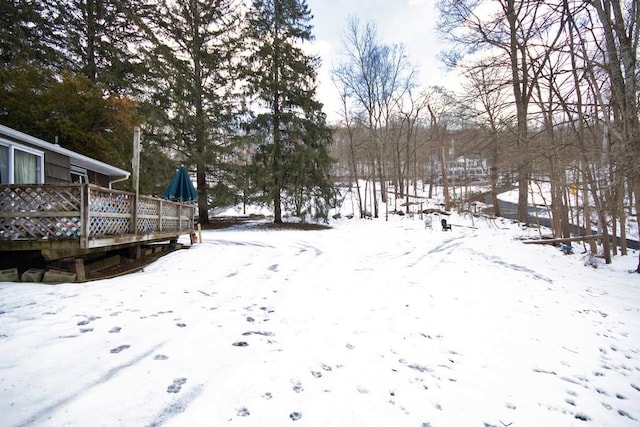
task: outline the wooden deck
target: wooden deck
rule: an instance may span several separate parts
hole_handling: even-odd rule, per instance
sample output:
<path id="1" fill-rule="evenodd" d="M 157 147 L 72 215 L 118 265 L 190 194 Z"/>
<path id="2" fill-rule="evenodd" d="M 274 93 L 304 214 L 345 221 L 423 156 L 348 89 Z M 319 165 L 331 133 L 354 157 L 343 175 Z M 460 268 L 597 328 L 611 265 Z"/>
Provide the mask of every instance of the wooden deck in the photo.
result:
<path id="1" fill-rule="evenodd" d="M 105 250 L 148 242 L 177 239 L 180 235 L 189 234 L 194 231 L 195 207 L 191 204 L 178 203 L 148 196 L 139 196 L 137 200 L 134 193 L 109 189 L 91 184 L 75 184 L 63 185 L 46 184 L 42 185 L 0 185 L 0 251 L 34 251 L 67 253 L 71 256 L 96 250 Z"/>

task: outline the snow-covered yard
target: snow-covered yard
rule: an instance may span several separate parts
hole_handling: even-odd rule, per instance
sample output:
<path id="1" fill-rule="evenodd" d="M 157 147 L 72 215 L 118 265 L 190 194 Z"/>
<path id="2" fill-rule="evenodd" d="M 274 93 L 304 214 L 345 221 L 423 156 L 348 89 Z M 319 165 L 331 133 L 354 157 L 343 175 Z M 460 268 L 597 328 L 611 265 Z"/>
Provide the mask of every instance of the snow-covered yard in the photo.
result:
<path id="1" fill-rule="evenodd" d="M 255 426 L 568 426 L 572 425 L 637 426 L 640 422 L 640 275 L 627 273 L 637 265 L 637 253 L 614 258 L 614 264 L 586 268 L 579 248 L 570 256 L 551 246 L 525 245 L 515 239 L 524 232 L 508 221 L 452 216 L 453 230 L 425 229 L 422 219 L 392 216 L 391 221 L 339 220 L 325 231 L 266 231 L 248 227 L 203 232 L 203 243 L 168 255 L 137 274 L 85 284 L 48 285 L 0 282 L 0 426 L 200 426 L 238 425 Z"/>

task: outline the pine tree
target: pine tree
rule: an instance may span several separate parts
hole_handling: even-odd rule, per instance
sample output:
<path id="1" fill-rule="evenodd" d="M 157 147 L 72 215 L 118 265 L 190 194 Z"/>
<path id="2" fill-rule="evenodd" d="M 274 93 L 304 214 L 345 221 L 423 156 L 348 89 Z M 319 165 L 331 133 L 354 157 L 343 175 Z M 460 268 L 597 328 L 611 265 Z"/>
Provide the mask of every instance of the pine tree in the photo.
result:
<path id="1" fill-rule="evenodd" d="M 92 82 L 104 84 L 110 94 L 123 95 L 137 95 L 141 93 L 149 71 L 142 53 L 149 44 L 153 42 L 147 23 L 149 16 L 156 8 L 155 2 L 148 0 L 121 0 L 117 1 L 95 0 L 59 0 L 57 3 L 60 41 L 67 59 L 66 68 L 75 73 L 84 75 Z"/>
<path id="2" fill-rule="evenodd" d="M 156 10 L 156 0 L 120 0 L 116 2 L 103 0 L 0 0 L 0 104 L 2 108 L 0 123 L 49 141 L 57 139 L 61 146 L 126 169 L 130 167 L 133 128 L 145 121 L 139 112 L 148 113 L 148 108 L 140 108 L 139 102 L 147 99 L 140 95 L 156 85 L 156 73 L 144 56 L 157 41 L 148 26 L 151 10 Z M 167 183 L 174 170 L 165 153 L 155 147 L 146 146 L 143 152 L 141 190 L 159 194 L 158 187 Z M 124 189 L 133 182 L 129 181 L 118 185 Z"/>
<path id="3" fill-rule="evenodd" d="M 26 62 L 42 66 L 49 66 L 61 62 L 60 51 L 56 48 L 55 25 L 57 18 L 57 11 L 51 2 L 44 1 L 10 0 L 0 0 L 0 61 L 4 67 L 15 66 Z"/>
<path id="4" fill-rule="evenodd" d="M 194 0 L 179 2 L 164 0 L 159 3 L 152 25 L 159 44 L 153 50 L 153 66 L 160 75 L 151 97 L 153 108 L 150 120 L 145 128 L 146 139 L 169 149 L 177 160 L 196 172 L 200 223 L 207 224 L 210 204 L 209 183 L 218 181 L 222 160 L 228 148 L 237 105 L 233 90 L 235 86 L 234 65 L 238 43 L 239 18 L 235 0 L 220 0 L 216 1 Z"/>
<path id="5" fill-rule="evenodd" d="M 246 18 L 245 40 L 250 44 L 250 53 L 246 71 L 247 91 L 252 101 L 259 108 L 248 128 L 261 139 L 253 161 L 254 181 L 274 204 L 274 223 L 282 223 L 282 195 L 289 196 L 284 202 L 292 201 L 298 214 L 303 213 L 303 208 L 313 210 L 316 215 L 326 215 L 327 205 L 331 203 L 334 193 L 329 176 L 331 161 L 326 150 L 331 141 L 331 133 L 327 126 L 321 103 L 315 99 L 317 69 L 319 65 L 318 58 L 305 54 L 300 45 L 313 39 L 311 22 L 312 16 L 305 0 L 254 0 Z"/>

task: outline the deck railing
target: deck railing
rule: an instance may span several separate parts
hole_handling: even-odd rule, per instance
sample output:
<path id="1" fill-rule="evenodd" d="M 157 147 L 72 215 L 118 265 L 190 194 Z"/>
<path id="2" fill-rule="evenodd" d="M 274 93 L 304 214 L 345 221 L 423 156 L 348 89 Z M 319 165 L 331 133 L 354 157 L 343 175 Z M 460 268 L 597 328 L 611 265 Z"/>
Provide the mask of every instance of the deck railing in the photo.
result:
<path id="1" fill-rule="evenodd" d="M 173 233 L 177 235 L 189 233 L 194 229 L 195 207 L 191 204 L 178 203 L 148 196 L 139 196 L 137 200 L 134 193 L 110 189 L 91 184 L 70 184 L 64 185 L 47 184 L 43 185 L 0 185 L 0 241 L 80 240 L 79 248 L 88 248 L 97 246 L 91 242 L 100 239 L 128 235 L 160 236 Z"/>

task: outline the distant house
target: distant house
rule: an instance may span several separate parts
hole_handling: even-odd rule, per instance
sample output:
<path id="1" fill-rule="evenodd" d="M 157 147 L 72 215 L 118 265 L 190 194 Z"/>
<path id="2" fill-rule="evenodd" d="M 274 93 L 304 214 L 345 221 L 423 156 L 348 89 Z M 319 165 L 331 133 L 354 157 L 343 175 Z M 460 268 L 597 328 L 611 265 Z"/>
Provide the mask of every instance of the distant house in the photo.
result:
<path id="1" fill-rule="evenodd" d="M 88 183 L 110 188 L 113 183 L 126 180 L 130 177 L 130 172 L 118 168 L 51 143 L 2 125 L 0 125 L 0 184 L 53 184 Z"/>

